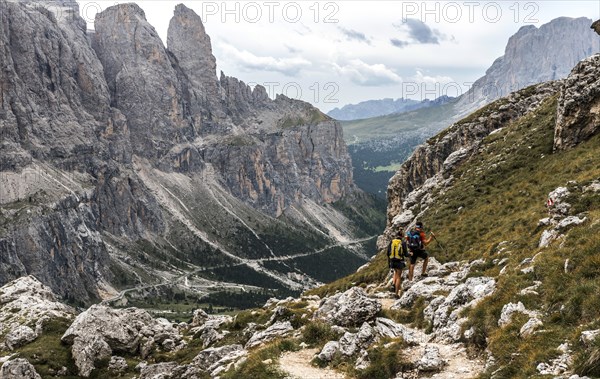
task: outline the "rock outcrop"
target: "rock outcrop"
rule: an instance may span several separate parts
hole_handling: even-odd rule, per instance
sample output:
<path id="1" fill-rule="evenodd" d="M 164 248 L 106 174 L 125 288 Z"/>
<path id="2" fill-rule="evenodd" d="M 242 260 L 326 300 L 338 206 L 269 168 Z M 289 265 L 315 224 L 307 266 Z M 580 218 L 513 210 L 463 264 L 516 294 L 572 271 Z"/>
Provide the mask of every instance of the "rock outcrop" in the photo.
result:
<path id="1" fill-rule="evenodd" d="M 18 358 L 4 363 L 0 369 L 0 379 L 41 379 L 41 377 L 36 371 L 34 366 L 25 359 L 21 358 Z"/>
<path id="2" fill-rule="evenodd" d="M 564 82 L 558 104 L 554 146 L 554 150 L 563 150 L 571 148 L 594 135 L 600 130 L 600 80 L 598 75 L 600 71 L 600 53 L 580 62 L 572 71 Z"/>
<path id="3" fill-rule="evenodd" d="M 175 350 L 183 339 L 176 326 L 164 319 L 155 319 L 145 311 L 134 308 L 118 310 L 99 305 L 94 305 L 78 316 L 62 337 L 62 341 L 72 346 L 72 353 L 80 374 L 86 378 L 95 369 L 95 363 L 111 357 L 112 353 L 125 353 L 130 354 L 139 353 L 143 358 L 156 349 L 166 351 Z"/>
<path id="4" fill-rule="evenodd" d="M 363 289 L 359 287 L 353 287 L 347 291 L 322 300 L 318 310 L 315 314 L 315 317 L 325 320 L 335 325 L 344 326 L 357 326 L 362 324 L 366 321 L 371 321 L 381 309 L 381 304 L 377 301 L 368 297 Z"/>
<path id="5" fill-rule="evenodd" d="M 41 283 L 33 276 L 26 276 L 9 283 L 0 288 L 0 336 L 4 336 L 0 340 L 0 347 L 3 343 L 10 351 L 33 341 L 42 333 L 45 325 L 52 319 L 73 319 L 75 314 L 74 309 L 59 302 L 57 296 L 46 286 Z"/>

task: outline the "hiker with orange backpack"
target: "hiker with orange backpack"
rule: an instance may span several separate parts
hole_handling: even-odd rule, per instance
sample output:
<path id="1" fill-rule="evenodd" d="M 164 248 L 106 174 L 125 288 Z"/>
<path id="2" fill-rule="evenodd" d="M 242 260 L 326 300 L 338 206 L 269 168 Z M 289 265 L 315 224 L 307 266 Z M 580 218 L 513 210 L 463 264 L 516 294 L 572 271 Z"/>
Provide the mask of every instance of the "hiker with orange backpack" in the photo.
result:
<path id="1" fill-rule="evenodd" d="M 390 242 L 387 249 L 388 263 L 389 268 L 394 271 L 393 278 L 393 284 L 391 289 L 395 297 L 399 297 L 398 293 L 401 288 L 401 279 L 402 269 L 406 267 L 405 258 L 409 252 L 406 242 L 403 238 L 403 231 L 401 227 L 397 232 L 396 235 Z"/>
<path id="2" fill-rule="evenodd" d="M 435 235 L 432 231 L 428 239 L 423 228 L 423 222 L 417 221 L 415 228 L 407 233 L 406 239 L 409 251 L 410 261 L 408 277 L 409 282 L 413 280 L 414 272 L 414 267 L 418 258 L 424 259 L 421 277 L 427 277 L 426 271 L 429 259 L 428 254 L 425 249 L 425 248 L 435 236 Z"/>

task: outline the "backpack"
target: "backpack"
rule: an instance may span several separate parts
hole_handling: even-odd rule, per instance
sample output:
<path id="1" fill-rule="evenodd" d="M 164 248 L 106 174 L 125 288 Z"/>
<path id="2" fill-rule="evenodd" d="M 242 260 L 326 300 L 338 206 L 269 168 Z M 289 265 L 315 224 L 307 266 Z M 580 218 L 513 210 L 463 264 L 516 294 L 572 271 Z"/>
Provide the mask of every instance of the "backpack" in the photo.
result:
<path id="1" fill-rule="evenodd" d="M 407 234 L 408 247 L 411 251 L 415 251 L 422 250 L 423 248 L 423 243 L 420 232 L 416 230 L 412 230 Z"/>
<path id="2" fill-rule="evenodd" d="M 388 250 L 388 258 L 391 259 L 400 259 L 400 260 L 404 259 L 405 251 L 404 253 L 403 241 L 400 239 L 393 239 L 390 244 L 390 246 Z"/>

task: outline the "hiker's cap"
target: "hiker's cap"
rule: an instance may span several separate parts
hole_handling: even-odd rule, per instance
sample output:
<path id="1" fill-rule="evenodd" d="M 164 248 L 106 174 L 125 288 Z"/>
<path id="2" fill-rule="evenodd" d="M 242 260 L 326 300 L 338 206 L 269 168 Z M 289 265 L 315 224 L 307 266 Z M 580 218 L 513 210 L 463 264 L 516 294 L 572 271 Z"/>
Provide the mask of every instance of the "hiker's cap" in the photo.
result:
<path id="1" fill-rule="evenodd" d="M 417 228 L 423 228 L 423 223 L 421 222 L 417 222 L 416 225 Z"/>

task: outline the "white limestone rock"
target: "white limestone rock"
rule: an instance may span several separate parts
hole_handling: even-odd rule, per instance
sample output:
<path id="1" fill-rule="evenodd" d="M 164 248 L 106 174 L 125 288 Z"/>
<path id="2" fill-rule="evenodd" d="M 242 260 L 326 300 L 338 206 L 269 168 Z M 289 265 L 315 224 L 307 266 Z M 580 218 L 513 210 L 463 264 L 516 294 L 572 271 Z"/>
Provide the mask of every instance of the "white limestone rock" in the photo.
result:
<path id="1" fill-rule="evenodd" d="M 339 348 L 341 353 L 346 356 L 352 356 L 362 350 L 367 348 L 376 338 L 375 331 L 369 324 L 365 322 L 361 327 L 357 333 L 351 333 L 347 332 L 340 338 L 339 343 Z"/>
<path id="2" fill-rule="evenodd" d="M 5 344 L 9 350 L 13 350 L 24 345 L 29 343 L 35 340 L 39 336 L 34 330 L 29 327 L 24 325 L 20 325 L 15 328 L 8 333 L 5 338 Z"/>
<path id="3" fill-rule="evenodd" d="M 127 362 L 126 362 L 125 358 L 117 356 L 112 356 L 109 362 L 109 364 L 108 369 L 113 372 L 117 373 L 121 373 L 125 372 L 128 368 Z"/>
<path id="4" fill-rule="evenodd" d="M 375 316 L 381 309 L 381 304 L 378 300 L 368 297 L 364 290 L 359 287 L 353 287 L 343 293 L 334 295 L 322 300 L 318 309 L 315 313 L 314 317 L 318 319 L 322 319 L 330 323 L 341 326 L 355 326 L 360 325 L 364 322 L 373 320 Z"/>
<path id="5" fill-rule="evenodd" d="M 441 356 L 439 349 L 435 346 L 431 345 L 426 345 L 425 349 L 424 354 L 417 363 L 417 367 L 420 371 L 431 372 L 441 371 L 447 363 Z"/>
<path id="6" fill-rule="evenodd" d="M 195 357 L 192 363 L 204 371 L 211 373 L 221 367 L 234 363 L 247 356 L 248 351 L 244 349 L 242 345 L 237 344 L 235 345 L 228 345 L 216 348 L 211 348 L 203 350 Z"/>
<path id="7" fill-rule="evenodd" d="M 600 329 L 595 329 L 597 330 L 593 330 L 583 331 L 580 338 L 581 342 L 588 346 L 592 344 L 600 335 Z"/>
<path id="8" fill-rule="evenodd" d="M 410 210 L 405 210 L 404 212 L 396 216 L 392 219 L 392 225 L 397 226 L 403 226 L 407 225 L 411 223 L 415 217 L 413 212 Z"/>
<path id="9" fill-rule="evenodd" d="M 320 360 L 328 362 L 332 361 L 336 353 L 340 350 L 340 346 L 338 341 L 330 341 L 325 344 L 325 345 L 321 351 L 317 356 Z"/>
<path id="10" fill-rule="evenodd" d="M 538 312 L 529 310 L 526 309 L 522 302 L 515 303 L 509 303 L 504 305 L 502 309 L 500 318 L 498 321 L 498 326 L 503 327 L 507 325 L 512 321 L 512 317 L 517 313 L 521 313 L 530 316 L 531 318 L 538 317 Z"/>
<path id="11" fill-rule="evenodd" d="M 559 237 L 559 233 L 556 229 L 553 229 L 549 230 L 545 230 L 540 238 L 540 240 L 537 247 L 544 248 L 550 245 L 550 243 L 557 239 Z"/>
<path id="12" fill-rule="evenodd" d="M 34 366 L 25 359 L 23 358 L 18 358 L 4 363 L 0 369 L 0 379 L 41 379 L 41 377 L 36 371 Z"/>
<path id="13" fill-rule="evenodd" d="M 294 330 L 289 320 L 284 322 L 277 322 L 266 329 L 262 331 L 255 333 L 246 344 L 244 348 L 249 349 L 259 345 L 270 341 L 276 338 L 286 336 L 290 334 Z"/>
<path id="14" fill-rule="evenodd" d="M 402 337 L 405 342 L 411 345 L 415 345 L 422 342 L 423 338 L 422 334 L 418 331 L 409 328 L 402 324 L 397 323 L 392 320 L 385 318 L 377 318 L 375 322 L 374 330 L 380 337 L 385 338 L 395 338 Z"/>
<path id="15" fill-rule="evenodd" d="M 0 335 L 9 335 L 12 341 L 7 343 L 14 346 L 23 343 L 31 342 L 34 338 L 30 332 L 31 328 L 25 329 L 20 327 L 33 324 L 39 325 L 35 331 L 36 338 L 41 333 L 44 322 L 52 319 L 63 318 L 71 320 L 76 313 L 74 309 L 61 303 L 51 289 L 43 284 L 33 276 L 25 276 L 6 284 L 0 288 Z M 4 341 L 0 340 L 0 344 Z"/>
<path id="16" fill-rule="evenodd" d="M 533 334 L 539 328 L 543 326 L 543 322 L 536 317 L 532 317 L 522 326 L 519 332 L 519 334 L 522 338 L 526 338 Z"/>
<path id="17" fill-rule="evenodd" d="M 75 337 L 73 341 L 72 352 L 73 358 L 78 369 L 80 377 L 88 377 L 95 368 L 95 364 L 100 361 L 111 357 L 112 351 L 107 342 L 99 335 L 90 334 L 92 335 L 84 335 Z"/>
<path id="18" fill-rule="evenodd" d="M 571 227 L 583 224 L 588 219 L 585 217 L 582 219 L 576 216 L 569 216 L 560 221 L 556 227 L 556 230 L 561 231 L 563 231 Z"/>

